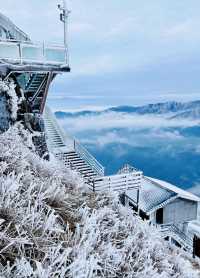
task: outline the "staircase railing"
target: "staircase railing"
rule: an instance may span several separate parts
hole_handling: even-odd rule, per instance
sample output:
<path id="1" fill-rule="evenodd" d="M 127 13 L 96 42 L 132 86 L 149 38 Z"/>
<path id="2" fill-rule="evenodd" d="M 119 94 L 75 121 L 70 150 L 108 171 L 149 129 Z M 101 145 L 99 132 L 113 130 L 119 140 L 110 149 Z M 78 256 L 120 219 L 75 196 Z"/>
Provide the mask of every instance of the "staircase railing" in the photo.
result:
<path id="1" fill-rule="evenodd" d="M 89 165 L 98 176 L 104 176 L 105 169 L 104 168 L 80 143 L 75 139 L 67 135 L 58 123 L 54 115 L 48 107 L 47 106 L 45 111 L 46 117 L 46 119 L 49 119 L 54 125 L 54 127 L 58 132 L 64 143 L 67 141 L 69 141 L 73 142 L 73 146 L 74 150 L 80 157 L 82 159 Z"/>
<path id="2" fill-rule="evenodd" d="M 74 140 L 74 148 L 76 152 L 80 157 L 81 158 L 87 162 L 91 167 L 94 171 L 95 172 L 100 176 L 104 176 L 105 168 L 90 154 L 78 141 Z"/>
<path id="3" fill-rule="evenodd" d="M 179 238 L 180 242 L 181 240 L 181 245 L 184 245 L 185 248 L 192 250 L 193 248 L 193 240 L 177 227 L 176 225 L 172 224 L 162 224 L 164 225 L 160 225 L 161 231 L 161 233 L 165 234 L 166 236 L 170 234 L 171 232 L 172 237 L 174 236 Z"/>
<path id="4" fill-rule="evenodd" d="M 73 143 L 74 139 L 67 135 L 60 125 L 58 123 L 53 113 L 50 108 L 46 106 L 45 109 L 45 113 L 44 111 L 45 117 L 44 115 L 45 121 L 48 121 L 49 120 L 53 125 L 55 129 L 58 133 L 59 134 L 62 141 L 64 143 L 68 140 L 72 141 Z"/>

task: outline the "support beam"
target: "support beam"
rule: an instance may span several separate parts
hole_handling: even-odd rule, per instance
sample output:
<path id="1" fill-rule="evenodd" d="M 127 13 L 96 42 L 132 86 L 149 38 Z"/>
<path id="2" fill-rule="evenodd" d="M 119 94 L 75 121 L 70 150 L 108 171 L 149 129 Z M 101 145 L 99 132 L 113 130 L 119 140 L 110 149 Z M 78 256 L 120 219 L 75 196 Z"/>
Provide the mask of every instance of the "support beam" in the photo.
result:
<path id="1" fill-rule="evenodd" d="M 40 108 L 40 114 L 42 114 L 44 110 L 45 105 L 48 93 L 49 88 L 52 80 L 53 80 L 54 74 L 51 72 L 49 72 L 46 85 L 42 101 Z"/>

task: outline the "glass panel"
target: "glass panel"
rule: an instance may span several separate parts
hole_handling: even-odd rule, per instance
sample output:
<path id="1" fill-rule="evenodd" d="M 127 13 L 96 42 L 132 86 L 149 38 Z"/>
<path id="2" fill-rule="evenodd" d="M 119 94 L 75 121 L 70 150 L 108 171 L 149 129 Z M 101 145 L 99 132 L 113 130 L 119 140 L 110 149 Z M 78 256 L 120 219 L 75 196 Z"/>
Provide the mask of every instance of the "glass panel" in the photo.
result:
<path id="1" fill-rule="evenodd" d="M 0 44 L 0 57 L 3 58 L 8 59 L 19 60 L 20 58 L 19 52 L 19 48 L 18 45 L 10 43 L 11 44 L 1 43 Z"/>
<path id="2" fill-rule="evenodd" d="M 22 56 L 23 60 L 38 61 L 43 62 L 43 48 L 41 47 L 37 47 L 33 46 L 23 45 L 22 48 Z"/>
<path id="3" fill-rule="evenodd" d="M 45 58 L 46 62 L 50 62 L 54 63 L 52 62 L 59 63 L 65 63 L 65 50 L 63 49 L 50 48 L 46 48 L 45 51 Z"/>

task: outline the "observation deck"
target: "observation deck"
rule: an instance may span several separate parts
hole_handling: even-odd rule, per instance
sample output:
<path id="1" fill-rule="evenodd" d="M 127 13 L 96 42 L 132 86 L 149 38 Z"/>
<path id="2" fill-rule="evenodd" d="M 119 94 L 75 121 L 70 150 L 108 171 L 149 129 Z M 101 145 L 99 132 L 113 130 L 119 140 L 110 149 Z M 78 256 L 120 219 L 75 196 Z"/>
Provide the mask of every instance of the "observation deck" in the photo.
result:
<path id="1" fill-rule="evenodd" d="M 58 72 L 69 71 L 69 64 L 67 51 L 67 47 L 63 45 L 40 43 L 36 43 L 32 42 L 28 35 L 26 34 L 20 29 L 7 17 L 0 13 L 0 65 L 8 68 L 15 69 L 20 71 L 25 70 L 36 70 L 40 69 L 51 70 Z"/>
<path id="2" fill-rule="evenodd" d="M 47 45 L 44 43 L 35 43 L 27 41 L 22 42 L 13 40 L 0 40 L 0 66 L 3 66 L 12 70 L 21 71 L 36 71 L 40 70 L 45 71 L 62 72 L 66 72 L 70 71 L 68 63 L 68 59 L 66 54 L 66 50 L 64 46 L 54 45 Z"/>
<path id="3" fill-rule="evenodd" d="M 22 115 L 26 113 L 42 114 L 43 113 L 50 84 L 58 73 L 62 73 L 69 72 L 70 70 L 68 58 L 68 49 L 66 39 L 64 45 L 48 44 L 43 42 L 39 43 L 32 42 L 28 35 L 26 34 L 20 29 L 8 18 L 0 13 L 0 78 L 5 81 L 12 80 L 16 83 L 16 91 L 17 95 L 25 100 L 20 110 Z"/>

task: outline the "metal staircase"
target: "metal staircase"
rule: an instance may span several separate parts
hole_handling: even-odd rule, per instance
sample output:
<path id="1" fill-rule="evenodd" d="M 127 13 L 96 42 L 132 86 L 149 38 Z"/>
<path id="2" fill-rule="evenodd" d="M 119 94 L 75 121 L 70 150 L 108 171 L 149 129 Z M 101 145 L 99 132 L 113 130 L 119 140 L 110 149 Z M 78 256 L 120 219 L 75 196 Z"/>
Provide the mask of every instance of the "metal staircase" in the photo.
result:
<path id="1" fill-rule="evenodd" d="M 130 172 L 124 173 L 119 173 L 115 175 L 105 176 L 104 172 L 104 168 L 83 146 L 76 140 L 65 133 L 59 125 L 54 115 L 49 108 L 46 108 L 44 114 L 44 120 L 46 132 L 47 140 L 47 145 L 50 151 L 63 162 L 67 167 L 72 169 L 79 173 L 83 178 L 89 189 L 96 192 L 102 192 L 110 190 L 121 192 L 124 192 L 131 189 L 139 189 L 143 173 L 140 171 L 135 170 Z"/>
<path id="2" fill-rule="evenodd" d="M 47 84 L 48 74 L 42 73 L 33 73 L 35 74 L 31 74 L 29 79 L 26 85 L 25 90 L 25 96 L 28 96 L 28 99 L 32 109 L 34 113 L 40 113 L 41 105 L 45 92 L 45 88 Z"/>
<path id="3" fill-rule="evenodd" d="M 34 96 L 34 94 L 39 88 L 46 75 L 41 73 L 37 73 L 39 74 L 31 74 L 30 78 L 26 86 L 25 91 L 25 92 L 29 92 L 33 94 Z"/>
<path id="4" fill-rule="evenodd" d="M 54 152 L 55 156 L 62 160 L 66 166 L 72 169 L 77 171 L 86 181 L 88 181 L 104 174 L 104 169 L 102 165 L 90 154 L 74 139 L 66 134 L 58 124 L 53 114 L 48 107 L 46 108 L 44 114 L 44 120 L 47 138 L 47 144 L 51 152 Z"/>
<path id="5" fill-rule="evenodd" d="M 94 171 L 94 170 L 89 163 L 82 158 L 78 154 L 76 151 L 70 151 L 72 152 L 67 152 L 63 154 L 62 159 L 64 161 L 65 165 L 78 172 L 83 178 L 87 180 L 91 180 L 95 179 L 98 175 L 98 173 Z"/>

